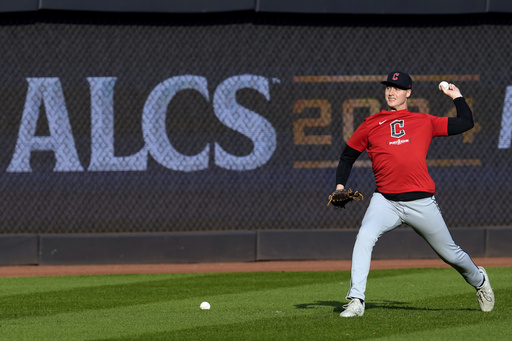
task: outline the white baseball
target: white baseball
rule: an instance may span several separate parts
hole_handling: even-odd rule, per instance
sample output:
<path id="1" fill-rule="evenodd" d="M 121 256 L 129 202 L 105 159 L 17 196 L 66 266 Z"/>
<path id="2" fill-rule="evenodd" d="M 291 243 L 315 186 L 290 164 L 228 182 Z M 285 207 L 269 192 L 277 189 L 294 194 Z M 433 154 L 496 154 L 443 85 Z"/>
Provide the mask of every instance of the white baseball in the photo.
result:
<path id="1" fill-rule="evenodd" d="M 439 83 L 439 90 L 443 91 L 442 90 L 442 88 L 447 89 L 448 89 L 449 85 L 449 83 L 445 81 L 443 81 Z"/>
<path id="2" fill-rule="evenodd" d="M 205 310 L 209 310 L 211 306 L 210 305 L 208 302 L 202 302 L 200 305 L 200 309 Z"/>

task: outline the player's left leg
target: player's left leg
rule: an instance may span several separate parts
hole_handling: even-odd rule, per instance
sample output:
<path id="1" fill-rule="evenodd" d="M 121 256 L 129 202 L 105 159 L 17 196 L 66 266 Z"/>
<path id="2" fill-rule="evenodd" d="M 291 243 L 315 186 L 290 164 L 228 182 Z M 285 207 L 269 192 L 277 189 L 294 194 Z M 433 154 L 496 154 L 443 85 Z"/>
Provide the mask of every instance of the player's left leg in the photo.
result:
<path id="1" fill-rule="evenodd" d="M 476 266 L 470 256 L 455 243 L 448 229 L 437 204 L 434 197 L 414 201 L 410 203 L 406 212 L 406 221 L 417 233 L 421 235 L 439 256 L 444 261 L 458 271 L 469 284 L 473 286 L 477 290 L 478 302 L 482 311 L 491 311 L 494 306 L 494 294 L 490 285 L 488 276 L 483 268 Z"/>
<path id="2" fill-rule="evenodd" d="M 471 286 L 477 287 L 481 285 L 484 277 L 469 255 L 455 243 L 448 229 L 437 204 L 434 197 L 412 201 L 407 203 L 408 210 L 406 212 L 406 223 L 412 227 L 420 236 L 422 236 L 442 260 L 457 270 Z"/>

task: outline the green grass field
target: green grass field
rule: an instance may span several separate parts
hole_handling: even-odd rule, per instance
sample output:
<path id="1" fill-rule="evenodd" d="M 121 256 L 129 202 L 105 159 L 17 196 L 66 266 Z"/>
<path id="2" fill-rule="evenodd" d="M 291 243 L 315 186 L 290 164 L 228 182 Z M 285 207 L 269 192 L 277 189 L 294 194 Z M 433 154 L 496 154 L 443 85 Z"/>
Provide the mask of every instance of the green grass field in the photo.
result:
<path id="1" fill-rule="evenodd" d="M 249 340 L 362 340 L 369 339 L 390 340 L 512 340 L 512 267 L 487 268 L 496 297 L 495 310 L 486 314 L 479 310 L 475 290 L 452 268 L 428 269 L 380 270 L 371 272 L 367 290 L 367 303 L 365 316 L 358 318 L 339 318 L 349 284 L 349 272 L 295 272 L 174 274 L 0 278 L 0 340 Z M 211 310 L 202 310 L 198 307 L 203 300 L 211 304 Z"/>

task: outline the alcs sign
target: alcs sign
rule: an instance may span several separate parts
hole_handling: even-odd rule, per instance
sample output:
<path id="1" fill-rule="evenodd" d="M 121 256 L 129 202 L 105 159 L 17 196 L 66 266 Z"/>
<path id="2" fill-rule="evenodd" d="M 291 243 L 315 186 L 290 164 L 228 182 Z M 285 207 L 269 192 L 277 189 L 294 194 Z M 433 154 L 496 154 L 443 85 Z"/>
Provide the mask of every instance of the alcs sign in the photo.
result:
<path id="1" fill-rule="evenodd" d="M 172 99 L 180 90 L 191 89 L 197 91 L 210 101 L 207 82 L 204 77 L 192 75 L 183 75 L 170 78 L 157 85 L 152 91 L 145 102 L 142 115 L 142 129 L 145 146 L 132 156 L 114 156 L 114 118 L 113 101 L 115 77 L 94 77 L 88 78 L 91 96 L 91 160 L 87 171 L 144 171 L 147 167 L 148 155 L 152 156 L 158 163 L 169 169 L 186 172 L 202 170 L 208 168 L 210 148 L 214 148 L 214 161 L 217 166 L 231 170 L 251 170 L 264 165 L 272 156 L 276 148 L 276 132 L 271 123 L 259 114 L 240 105 L 236 100 L 237 89 L 251 88 L 264 95 L 270 101 L 269 84 L 268 79 L 257 75 L 240 75 L 228 78 L 218 85 L 213 96 L 214 113 L 221 123 L 251 139 L 253 146 L 252 152 L 244 156 L 231 155 L 218 144 L 208 145 L 196 155 L 183 155 L 172 146 L 167 135 L 165 123 L 167 107 Z M 54 171 L 61 172 L 77 172 L 84 171 L 77 153 L 61 84 L 59 78 L 28 78 L 28 89 L 14 153 L 6 172 L 31 172 L 30 157 L 32 151 L 54 151 L 56 160 Z M 50 133 L 49 136 L 36 136 L 36 127 L 39 116 L 41 103 L 44 104 Z"/>

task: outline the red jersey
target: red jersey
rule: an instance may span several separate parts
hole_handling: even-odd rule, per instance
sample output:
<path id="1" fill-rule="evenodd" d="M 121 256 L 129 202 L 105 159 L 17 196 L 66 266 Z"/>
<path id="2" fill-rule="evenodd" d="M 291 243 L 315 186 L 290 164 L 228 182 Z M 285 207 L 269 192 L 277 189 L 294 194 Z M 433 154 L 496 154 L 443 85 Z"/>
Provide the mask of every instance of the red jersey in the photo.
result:
<path id="1" fill-rule="evenodd" d="M 433 137 L 440 136 L 448 136 L 448 117 L 438 117 L 426 114 L 409 112 L 407 108 L 399 111 L 382 111 L 367 118 L 356 130 L 347 143 L 353 149 L 362 152 L 366 149 L 368 155 L 372 161 L 372 165 L 378 192 L 391 194 L 411 192 L 422 192 L 435 193 L 435 184 L 428 172 L 426 161 L 427 152 Z"/>

